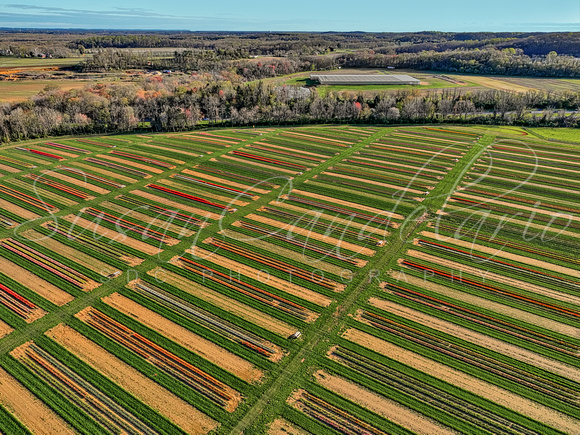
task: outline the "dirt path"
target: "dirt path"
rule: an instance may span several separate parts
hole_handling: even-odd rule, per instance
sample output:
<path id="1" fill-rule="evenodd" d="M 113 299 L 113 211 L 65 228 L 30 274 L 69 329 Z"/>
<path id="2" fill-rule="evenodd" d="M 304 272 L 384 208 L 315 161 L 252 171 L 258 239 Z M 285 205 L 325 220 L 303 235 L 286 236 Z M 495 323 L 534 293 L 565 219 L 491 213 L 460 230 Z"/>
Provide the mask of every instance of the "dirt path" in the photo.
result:
<path id="1" fill-rule="evenodd" d="M 211 182 L 244 191 L 248 190 L 256 193 L 263 194 L 269 193 L 272 190 L 268 190 L 255 187 L 225 179 L 192 170 L 186 169 L 181 172 L 184 174 L 190 175 L 194 177 L 202 180 Z"/>
<path id="2" fill-rule="evenodd" d="M 110 192 L 110 190 L 106 189 L 90 183 L 88 181 L 81 180 L 68 176 L 64 174 L 58 170 L 52 170 L 50 171 L 44 171 L 43 175 L 45 174 L 51 177 L 59 179 L 65 182 L 70 183 L 80 188 L 84 188 L 93 192 L 97 194 L 102 195 L 106 194 Z M 82 176 L 82 172 L 80 175 Z"/>
<path id="3" fill-rule="evenodd" d="M 63 219 L 74 224 L 78 230 L 85 230 L 85 234 L 92 233 L 111 239 L 119 244 L 128 246 L 151 256 L 155 255 L 162 251 L 160 247 L 151 245 L 136 239 L 130 237 L 126 235 L 96 224 L 92 221 L 71 214 L 64 217 Z"/>
<path id="4" fill-rule="evenodd" d="M 288 281 L 269 274 L 267 266 L 260 270 L 220 255 L 212 251 L 208 251 L 197 246 L 193 249 L 190 249 L 186 251 L 195 257 L 199 257 L 230 270 L 235 278 L 238 272 L 244 276 L 261 281 L 265 284 L 323 307 L 329 306 L 333 300 L 321 294 Z M 244 257 L 239 257 L 241 261 Z"/>
<path id="5" fill-rule="evenodd" d="M 335 246 L 338 252 L 345 250 L 351 251 L 354 253 L 369 256 L 374 256 L 376 252 L 375 250 L 357 245 L 352 243 L 319 233 L 308 228 L 301 228 L 294 225 L 251 213 L 253 214 L 246 215 L 245 218 L 281 229 L 280 233 L 285 234 L 290 237 L 297 235 L 305 236 L 309 239 L 320 241 Z M 344 254 L 349 256 L 352 254 L 346 253 Z"/>
<path id="6" fill-rule="evenodd" d="M 278 173 L 295 175 L 299 170 L 293 170 L 287 169 L 278 165 L 269 165 L 258 163 L 253 160 L 249 159 L 245 159 L 234 157 L 230 155 L 223 155 L 219 157 L 221 158 L 229 160 L 245 165 L 254 166 L 258 167 L 263 168 L 269 171 L 273 171 L 274 173 Z"/>
<path id="7" fill-rule="evenodd" d="M 382 416 L 396 424 L 400 425 L 408 429 L 417 434 L 428 435 L 447 435 L 456 434 L 456 432 L 425 416 L 401 405 L 369 390 L 357 384 L 350 382 L 343 378 L 331 375 L 319 369 L 314 375 L 317 383 L 339 395 L 369 410 Z"/>
<path id="8" fill-rule="evenodd" d="M 4 369 L 0 368 L 0 404 L 10 412 L 32 432 L 37 435 L 75 435 L 74 430 L 54 412 L 9 374 Z"/>
<path id="9" fill-rule="evenodd" d="M 153 202 L 155 206 L 156 205 L 164 205 L 170 208 L 179 212 L 192 214 L 196 216 L 193 217 L 207 217 L 208 219 L 217 220 L 221 219 L 221 215 L 219 214 L 208 211 L 188 205 L 177 202 L 145 191 L 140 190 L 136 190 L 129 193 L 136 195 Z"/>
<path id="10" fill-rule="evenodd" d="M 495 283 L 489 283 L 487 280 L 493 281 L 512 286 L 518 289 L 522 289 L 536 294 L 540 294 L 547 297 L 564 302 L 580 306 L 580 297 L 568 294 L 530 283 L 499 274 L 491 272 L 483 268 L 471 267 L 455 261 L 447 260 L 437 256 L 428 254 L 414 250 L 408 250 L 407 255 L 447 267 L 459 271 L 470 274 L 493 286 Z"/>
<path id="11" fill-rule="evenodd" d="M 487 254 L 491 257 L 498 257 L 505 258 L 509 260 L 526 264 L 533 267 L 537 267 L 571 276 L 572 277 L 580 278 L 580 270 L 576 270 L 533 258 L 515 254 L 478 244 L 471 241 L 458 239 L 444 236 L 428 231 L 422 231 L 420 235 L 434 239 L 444 243 L 449 243 L 464 248 L 477 251 L 477 252 Z"/>
<path id="12" fill-rule="evenodd" d="M 147 273 L 179 288 L 184 291 L 202 299 L 231 313 L 281 336 L 287 337 L 296 332 L 296 328 L 291 326 L 260 311 L 217 292 L 185 278 L 177 274 L 158 267 Z"/>
<path id="13" fill-rule="evenodd" d="M 18 206 L 10 202 L 0 198 L 0 210 L 5 210 L 23 218 L 28 220 L 32 220 L 36 219 L 40 217 L 40 215 L 26 209 Z"/>
<path id="14" fill-rule="evenodd" d="M 349 329 L 343 334 L 344 338 L 430 375 L 464 389 L 491 401 L 499 404 L 566 433 L 571 434 L 580 434 L 580 421 L 567 416 L 559 412 L 505 390 L 432 360 L 355 329 Z"/>
<path id="15" fill-rule="evenodd" d="M 47 300 L 59 306 L 63 306 L 74 299 L 71 295 L 62 290 L 50 283 L 42 279 L 20 266 L 4 258 L 0 257 L 0 270 L 5 275 L 24 285 Z"/>
<path id="16" fill-rule="evenodd" d="M 378 308 L 413 321 L 423 325 L 451 335 L 510 357 L 557 374 L 565 378 L 580 382 L 580 369 L 559 362 L 543 356 L 539 354 L 491 337 L 452 323 L 393 302 L 376 298 L 370 298 L 369 303 Z"/>
<path id="17" fill-rule="evenodd" d="M 224 235 L 226 239 L 238 240 L 253 246 L 272 252 L 276 252 L 277 255 L 314 267 L 324 272 L 335 274 L 340 276 L 343 271 L 350 271 L 350 269 L 343 268 L 314 257 L 307 255 L 303 252 L 294 251 L 268 242 L 261 239 L 256 238 L 240 233 L 234 231 L 229 228 L 218 233 Z"/>
<path id="18" fill-rule="evenodd" d="M 312 198 L 323 201 L 326 201 L 330 204 L 335 204 L 341 206 L 349 207 L 354 210 L 358 210 L 367 212 L 382 217 L 388 217 L 394 219 L 400 220 L 404 220 L 404 216 L 399 214 L 390 212 L 372 207 L 362 205 L 352 202 L 342 200 L 330 197 L 296 189 L 292 189 L 292 194 L 300 195 Z"/>
<path id="19" fill-rule="evenodd" d="M 495 302 L 441 285 L 429 282 L 417 277 L 412 276 L 408 274 L 402 274 L 397 271 L 393 271 L 389 274 L 402 285 L 406 283 L 438 293 L 463 302 L 490 310 L 507 316 L 522 321 L 575 338 L 580 336 L 580 329 L 570 326 L 530 313 Z"/>
<path id="20" fill-rule="evenodd" d="M 218 427 L 218 423 L 159 385 L 147 378 L 139 372 L 68 326 L 61 324 L 49 330 L 45 334 L 51 338 L 125 390 L 172 421 L 187 432 L 193 434 L 205 434 Z"/>
<path id="21" fill-rule="evenodd" d="M 117 293 L 113 294 L 102 299 L 104 303 L 129 316 L 151 329 L 218 366 L 247 382 L 256 382 L 262 379 L 264 372 L 249 362 L 206 339 L 186 329 L 158 314 Z"/>
<path id="22" fill-rule="evenodd" d="M 74 261 L 79 264 L 84 266 L 104 276 L 107 276 L 117 271 L 115 268 L 95 258 L 76 250 L 32 229 L 21 233 L 22 236 L 37 243 Z"/>
<path id="23" fill-rule="evenodd" d="M 132 159 L 127 158 L 127 159 L 116 157 L 114 155 L 106 154 L 100 154 L 95 157 L 101 159 L 102 159 L 120 164 L 133 169 L 137 169 L 148 172 L 156 174 L 160 174 L 164 172 L 162 169 L 152 166 L 145 165 L 138 162 Z"/>
<path id="24" fill-rule="evenodd" d="M 80 162 L 74 162 L 74 169 L 86 170 L 86 172 L 99 174 L 105 177 L 109 178 L 113 180 L 122 182 L 126 184 L 132 184 L 138 180 L 104 169 L 99 165 Z"/>

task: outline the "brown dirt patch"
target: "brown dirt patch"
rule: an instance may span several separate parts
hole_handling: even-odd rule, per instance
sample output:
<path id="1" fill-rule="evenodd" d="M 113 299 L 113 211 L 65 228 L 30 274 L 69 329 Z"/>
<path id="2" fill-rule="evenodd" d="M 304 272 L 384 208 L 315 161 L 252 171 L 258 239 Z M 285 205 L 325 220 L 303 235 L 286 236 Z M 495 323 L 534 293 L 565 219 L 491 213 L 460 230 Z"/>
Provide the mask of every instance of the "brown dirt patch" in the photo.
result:
<path id="1" fill-rule="evenodd" d="M 114 162 L 128 167 L 134 169 L 138 169 L 143 171 L 150 172 L 156 174 L 162 174 L 163 170 L 153 166 L 150 166 L 139 163 L 137 161 L 127 158 L 128 159 L 119 158 L 109 154 L 100 154 L 95 157 L 102 159 Z"/>
<path id="2" fill-rule="evenodd" d="M 349 269 L 345 269 L 308 255 L 302 252 L 298 252 L 276 245 L 270 243 L 261 239 L 251 238 L 247 235 L 229 229 L 219 232 L 227 238 L 230 238 L 234 240 L 239 240 L 250 245 L 272 252 L 275 252 L 282 257 L 290 259 L 315 267 L 320 270 L 340 276 L 342 272 Z"/>
<path id="3" fill-rule="evenodd" d="M 390 188 L 412 193 L 418 194 L 422 194 L 425 192 L 420 190 L 393 185 L 373 180 L 366 179 L 354 177 L 336 173 L 329 172 L 325 172 L 324 176 L 325 175 L 332 176 L 339 178 L 351 180 L 358 181 L 378 186 Z"/>
<path id="4" fill-rule="evenodd" d="M 247 361 L 237 356 L 208 340 L 184 328 L 156 313 L 117 293 L 115 293 L 102 299 L 102 301 L 119 311 L 133 318 L 169 339 L 240 378 L 248 382 L 256 382 L 262 380 L 264 372 Z"/>
<path id="5" fill-rule="evenodd" d="M 442 236 L 432 232 L 424 231 L 419 234 L 439 241 L 443 243 L 451 243 L 457 246 L 468 249 L 472 249 L 480 253 L 487 254 L 494 257 L 499 257 L 514 261 L 519 262 L 535 267 L 543 268 L 549 270 L 568 275 L 573 277 L 580 278 L 580 270 L 576 270 L 529 257 L 514 254 L 475 243 L 473 241 L 463 240 Z"/>
<path id="6" fill-rule="evenodd" d="M 214 193 L 209 192 L 205 190 L 201 191 L 197 191 L 194 186 L 196 185 L 191 185 L 187 187 L 192 187 L 192 192 L 196 192 L 194 194 L 204 198 L 210 198 L 221 202 L 227 205 L 241 207 L 245 206 L 249 204 L 249 202 L 238 200 L 234 200 L 233 197 L 224 196 Z M 177 190 L 183 191 L 183 190 L 187 191 L 190 189 L 184 189 L 183 185 L 174 181 L 171 179 L 158 180 L 158 184 L 162 185 L 166 185 L 171 187 Z"/>
<path id="7" fill-rule="evenodd" d="M 482 268 L 468 266 L 458 262 L 443 259 L 438 256 L 428 254 L 414 250 L 410 250 L 406 253 L 415 258 L 421 259 L 438 264 L 463 272 L 474 275 L 485 282 L 493 281 L 512 286 L 516 288 L 525 290 L 561 301 L 577 305 L 580 305 L 580 298 L 578 297 L 522 281 L 499 274 L 491 272 Z"/>
<path id="8" fill-rule="evenodd" d="M 2 273 L 27 287 L 47 300 L 59 306 L 63 306 L 74 299 L 71 295 L 62 290 L 50 283 L 40 278 L 27 270 L 4 258 L 0 257 L 0 269 Z"/>
<path id="9" fill-rule="evenodd" d="M 172 209 L 180 212 L 192 214 L 198 217 L 207 217 L 208 219 L 217 220 L 221 219 L 221 214 L 214 213 L 205 210 L 181 203 L 159 196 L 153 194 L 145 191 L 135 190 L 130 192 L 130 193 L 141 197 L 148 200 L 153 201 L 158 205 L 160 204 L 168 206 Z"/>
<path id="10" fill-rule="evenodd" d="M 268 435 L 311 435 L 311 433 L 303 429 L 293 425 L 289 422 L 283 419 L 278 418 L 271 424 L 268 430 Z"/>
<path id="11" fill-rule="evenodd" d="M 323 307 L 329 306 L 333 300 L 321 294 L 285 280 L 268 274 L 239 262 L 231 260 L 230 259 L 196 246 L 194 249 L 190 249 L 186 251 L 191 254 L 226 268 L 232 272 L 234 277 L 237 276 L 237 272 L 244 276 L 254 279 L 261 280 L 263 283 Z M 315 315 L 313 321 L 319 316 Z M 243 261 L 243 256 L 239 258 Z M 267 270 L 267 267 L 261 270 Z"/>
<path id="12" fill-rule="evenodd" d="M 334 198 L 305 191 L 294 189 L 292 193 L 317 199 L 328 202 L 331 204 L 335 204 L 350 207 L 355 210 L 359 210 L 371 213 L 378 216 L 384 217 L 388 217 L 399 220 L 404 220 L 404 216 L 394 213 L 389 212 L 372 207 L 362 205 L 355 203 Z"/>
<path id="13" fill-rule="evenodd" d="M 14 330 L 9 325 L 0 320 L 0 339 L 11 333 Z"/>
<path id="14" fill-rule="evenodd" d="M 580 382 L 580 370 L 573 367 L 545 357 L 536 353 L 474 331 L 447 321 L 423 313 L 393 302 L 376 298 L 370 298 L 369 303 L 378 308 L 413 321 L 423 325 L 437 330 L 486 348 L 546 370 L 577 382 Z"/>
<path id="15" fill-rule="evenodd" d="M 288 233 L 305 236 L 311 239 L 316 240 L 336 246 L 338 250 L 342 251 L 344 249 L 359 254 L 367 256 L 375 256 L 376 251 L 372 249 L 364 247 L 332 237 L 320 234 L 307 228 L 303 228 L 251 213 L 246 218 L 278 228 L 283 229 L 285 233 Z"/>
<path id="16" fill-rule="evenodd" d="M 32 220 L 36 219 L 40 217 L 40 215 L 11 203 L 11 202 L 7 201 L 3 199 L 0 199 L 0 210 L 5 210 L 15 214 L 28 220 Z"/>
<path id="17" fill-rule="evenodd" d="M 363 332 L 355 329 L 349 329 L 343 334 L 344 338 L 430 375 L 464 389 L 482 397 L 567 433 L 579 433 L 580 422 L 559 412 L 517 395 L 499 387 L 493 385 L 407 350 Z"/>
<path id="18" fill-rule="evenodd" d="M 402 283 L 408 283 L 449 297 L 470 304 L 503 314 L 516 319 L 573 337 L 580 337 L 580 329 L 570 326 L 536 315 L 479 297 L 475 296 L 437 284 L 397 271 L 391 271 L 390 276 Z"/>
<path id="19" fill-rule="evenodd" d="M 246 190 L 255 192 L 261 194 L 265 194 L 270 192 L 272 190 L 268 190 L 250 186 L 236 182 L 224 179 L 199 172 L 192 170 L 186 169 L 181 172 L 183 173 L 195 177 L 202 180 L 224 185 L 224 186 L 234 188 L 245 191 Z"/>
<path id="20" fill-rule="evenodd" d="M 141 401 L 156 410 L 189 433 L 196 434 L 205 434 L 219 426 L 218 424 L 209 417 L 185 402 L 167 390 L 146 377 L 70 327 L 61 324 L 44 333 L 68 350 Z"/>
<path id="21" fill-rule="evenodd" d="M 75 433 L 73 429 L 55 413 L 10 375 L 0 367 L 0 404 L 17 417 L 32 433 L 40 435 L 74 435 Z"/>
<path id="22" fill-rule="evenodd" d="M 359 385 L 346 380 L 343 378 L 331 375 L 319 369 L 314 375 L 315 381 L 324 387 L 345 398 L 356 403 L 365 408 L 384 417 L 393 422 L 406 428 L 417 434 L 431 435 L 456 434 L 453 430 L 447 428 L 423 415 L 405 407 L 380 395 L 374 393 Z"/>
<path id="23" fill-rule="evenodd" d="M 138 250 L 148 255 L 154 256 L 163 250 L 160 248 L 132 238 L 126 235 L 112 230 L 96 224 L 93 222 L 83 218 L 71 214 L 64 217 L 63 219 L 82 229 L 86 229 L 86 233 L 92 232 L 115 241 L 116 242 L 121 245 L 125 245 Z"/>
<path id="24" fill-rule="evenodd" d="M 16 173 L 21 172 L 21 169 L 14 168 L 10 166 L 6 165 L 0 164 L 0 170 L 10 173 Z"/>
<path id="25" fill-rule="evenodd" d="M 235 300 L 227 297 L 220 293 L 198 284 L 177 274 L 158 267 L 148 272 L 148 274 L 156 277 L 189 293 L 257 325 L 269 330 L 284 337 L 287 337 L 296 332 L 295 328 L 260 311 Z"/>
<path id="26" fill-rule="evenodd" d="M 87 182 L 68 176 L 64 174 L 58 170 L 54 170 L 52 171 L 45 171 L 46 174 L 50 176 L 72 184 L 84 189 L 90 190 L 95 193 L 101 195 L 108 194 L 110 190 L 92 184 L 87 181 Z"/>
<path id="27" fill-rule="evenodd" d="M 250 159 L 243 159 L 231 156 L 232 155 L 223 155 L 219 157 L 230 160 L 244 165 L 260 167 L 265 169 L 271 171 L 277 172 L 285 174 L 291 174 L 293 175 L 300 171 L 296 170 L 292 170 L 281 167 L 277 165 L 269 165 L 258 163 Z"/>
<path id="28" fill-rule="evenodd" d="M 75 168 L 80 168 L 93 173 L 101 174 L 102 176 L 110 178 L 116 181 L 120 181 L 126 184 L 132 184 L 138 180 L 113 172 L 109 171 L 95 164 L 90 164 L 82 162 L 75 162 L 74 165 Z"/>

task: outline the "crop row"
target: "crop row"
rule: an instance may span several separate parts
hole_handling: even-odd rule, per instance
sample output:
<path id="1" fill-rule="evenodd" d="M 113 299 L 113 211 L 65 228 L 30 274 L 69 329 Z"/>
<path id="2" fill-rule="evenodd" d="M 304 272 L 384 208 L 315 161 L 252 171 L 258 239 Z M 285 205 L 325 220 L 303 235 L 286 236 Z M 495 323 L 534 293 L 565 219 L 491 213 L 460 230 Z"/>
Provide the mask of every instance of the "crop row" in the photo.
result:
<path id="1" fill-rule="evenodd" d="M 108 161 L 99 159 L 91 158 L 86 158 L 85 161 L 101 166 L 114 169 L 119 171 L 124 172 L 143 178 L 149 177 L 148 173 L 131 168 L 118 164 Z"/>
<path id="2" fill-rule="evenodd" d="M 273 188 L 277 185 L 255 178 L 246 176 L 223 170 L 214 168 L 209 166 L 200 165 L 195 167 L 196 170 L 207 173 L 219 175 L 227 179 L 232 179 L 237 181 L 248 182 L 252 184 L 258 184 L 261 186 L 269 188 Z"/>
<path id="3" fill-rule="evenodd" d="M 285 151 L 278 149 L 256 144 L 251 144 L 247 147 L 256 149 L 270 153 L 282 155 L 318 163 L 324 159 L 317 157 L 310 156 L 300 153 Z"/>
<path id="4" fill-rule="evenodd" d="M 237 209 L 213 202 L 206 199 L 188 194 L 175 190 L 171 189 L 155 184 L 148 184 L 146 187 L 157 190 L 173 195 L 186 199 L 204 204 L 208 206 L 216 208 L 230 212 L 235 212 Z"/>
<path id="5" fill-rule="evenodd" d="M 92 152 L 88 150 L 68 145 L 52 142 L 47 142 L 43 144 L 45 145 L 70 151 L 75 152 L 75 153 L 88 154 Z"/>
<path id="6" fill-rule="evenodd" d="M 0 161 L 10 163 L 10 164 L 30 169 L 36 168 L 37 166 L 31 163 L 26 162 L 8 157 L 4 156 L 0 156 Z"/>
<path id="7" fill-rule="evenodd" d="M 39 175 L 30 174 L 26 174 L 24 177 L 32 180 L 37 183 L 43 184 L 71 195 L 85 200 L 91 196 L 77 189 L 72 188 L 61 183 L 51 180 Z"/>
<path id="8" fill-rule="evenodd" d="M 126 187 L 125 185 L 98 175 L 87 172 L 82 169 L 78 169 L 70 167 L 62 166 L 58 166 L 56 169 L 64 171 L 83 178 L 87 180 L 95 181 L 104 185 L 118 189 Z"/>
<path id="9" fill-rule="evenodd" d="M 122 151 L 111 151 L 110 154 L 121 156 L 133 160 L 142 161 L 156 166 L 160 166 L 169 169 L 174 169 L 175 165 L 165 162 L 147 157 L 135 154 Z"/>
<path id="10" fill-rule="evenodd" d="M 187 176 L 180 174 L 172 174 L 171 177 L 191 183 L 201 185 L 222 191 L 235 194 L 237 196 L 252 199 L 254 195 L 242 191 L 214 183 Z"/>
<path id="11" fill-rule="evenodd" d="M 165 208 L 157 205 L 151 204 L 136 198 L 124 195 L 121 195 L 115 198 L 117 200 L 145 210 L 150 210 L 160 215 L 168 217 L 170 221 L 176 220 L 188 224 L 199 226 L 205 225 L 203 220 L 193 217 L 193 215 L 189 215 L 178 212 L 177 210 Z"/>
<path id="12" fill-rule="evenodd" d="M 412 170 L 406 169 L 402 167 L 392 166 L 387 166 L 374 163 L 370 163 L 365 161 L 360 160 L 346 159 L 345 161 L 352 164 L 381 169 L 382 170 L 387 170 L 390 172 L 395 172 L 415 176 L 418 178 L 422 177 L 429 178 L 435 180 L 443 178 L 439 175 L 434 174 L 423 172 L 425 171 L 420 172 L 416 170 Z"/>
<path id="13" fill-rule="evenodd" d="M 33 263 L 45 270 L 65 280 L 79 288 L 83 288 L 90 281 L 86 276 L 63 264 L 29 247 L 14 239 L 7 239 L 0 242 L 0 246 Z"/>
<path id="14" fill-rule="evenodd" d="M 10 196 L 19 200 L 36 208 L 38 208 L 47 212 L 52 213 L 57 212 L 57 207 L 47 203 L 41 199 L 28 195 L 17 190 L 6 186 L 0 185 L 0 193 Z"/>
<path id="15" fill-rule="evenodd" d="M 49 153 L 48 153 L 38 150 L 22 147 L 18 147 L 14 149 L 21 151 L 28 152 L 52 159 L 59 160 L 64 160 L 64 157 L 57 155 Z"/>
<path id="16" fill-rule="evenodd" d="M 82 139 L 78 138 L 80 139 L 75 139 L 79 142 L 95 145 L 103 147 L 114 148 L 117 146 L 97 141 L 86 139 Z"/>
<path id="17" fill-rule="evenodd" d="M 236 156 L 243 157 L 248 159 L 255 160 L 275 165 L 280 166 L 288 167 L 293 169 L 302 171 L 307 169 L 307 167 L 303 165 L 298 164 L 284 161 L 276 159 L 264 157 L 257 155 L 248 153 L 241 151 L 233 151 L 232 154 Z"/>
<path id="18" fill-rule="evenodd" d="M 1 283 L 0 284 L 0 303 L 24 319 L 30 318 L 35 310 L 39 308 L 36 305 Z"/>

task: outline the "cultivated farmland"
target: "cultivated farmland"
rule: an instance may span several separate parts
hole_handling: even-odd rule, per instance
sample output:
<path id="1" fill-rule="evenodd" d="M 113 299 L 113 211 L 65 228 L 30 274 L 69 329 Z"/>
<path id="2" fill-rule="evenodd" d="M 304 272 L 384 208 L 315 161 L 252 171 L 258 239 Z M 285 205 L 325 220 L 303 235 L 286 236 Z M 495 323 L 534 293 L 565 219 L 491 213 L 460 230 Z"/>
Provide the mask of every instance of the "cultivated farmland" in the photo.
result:
<path id="1" fill-rule="evenodd" d="M 565 144 L 514 128 L 435 126 L 415 127 L 313 126 L 291 128 L 211 129 L 182 133 L 57 138 L 2 145 L 0 156 L 0 433 L 287 434 L 580 434 L 580 181 L 580 153 L 567 132 Z"/>

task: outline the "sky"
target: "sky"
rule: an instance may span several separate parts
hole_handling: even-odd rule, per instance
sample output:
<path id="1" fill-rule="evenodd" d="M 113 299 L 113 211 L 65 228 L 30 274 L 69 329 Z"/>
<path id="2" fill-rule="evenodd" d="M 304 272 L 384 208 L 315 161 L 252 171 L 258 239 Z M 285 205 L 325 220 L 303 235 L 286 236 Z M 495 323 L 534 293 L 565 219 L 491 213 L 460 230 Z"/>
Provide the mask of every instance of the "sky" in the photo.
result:
<path id="1" fill-rule="evenodd" d="M 559 0 L 555 3 L 543 0 L 488 0 L 484 1 L 464 0 L 365 0 L 361 1 L 345 0 L 296 0 L 285 2 L 273 0 L 224 0 L 212 1 L 184 0 L 102 0 L 96 1 L 74 0 L 0 0 L 0 27 L 21 28 L 61 28 L 94 29 L 224 31 L 347 31 L 394 32 L 430 30 L 453 31 L 580 31 L 580 0 Z"/>

